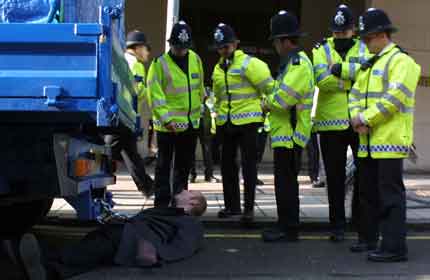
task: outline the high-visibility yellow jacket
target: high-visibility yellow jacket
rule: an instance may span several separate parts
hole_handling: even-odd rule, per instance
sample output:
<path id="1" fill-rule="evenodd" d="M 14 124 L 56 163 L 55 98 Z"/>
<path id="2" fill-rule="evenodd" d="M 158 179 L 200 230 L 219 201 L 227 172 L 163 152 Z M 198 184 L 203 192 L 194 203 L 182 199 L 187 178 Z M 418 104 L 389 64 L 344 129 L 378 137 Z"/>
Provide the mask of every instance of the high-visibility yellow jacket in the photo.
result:
<path id="1" fill-rule="evenodd" d="M 193 128 L 199 128 L 199 122 L 200 120 L 204 95 L 204 77 L 202 63 L 200 57 L 194 52 L 189 50 L 188 60 L 189 64 L 188 66 L 189 72 L 187 76 L 172 59 L 167 52 L 153 61 L 148 72 L 148 81 L 149 99 L 152 109 L 154 126 L 155 130 L 160 131 L 167 132 L 165 125 L 173 120 L 176 124 L 176 130 L 179 132 L 188 130 L 190 122 Z"/>
<path id="2" fill-rule="evenodd" d="M 350 94 L 349 101 L 349 107 L 351 118 L 361 114 L 362 118 L 370 128 L 368 135 L 360 135 L 359 157 L 366 157 L 370 154 L 371 158 L 404 158 L 408 156 L 408 153 L 413 141 L 413 130 L 415 98 L 415 93 L 420 75 L 421 68 L 412 58 L 403 52 L 394 44 L 390 44 L 381 52 L 373 65 L 366 70 L 361 71 L 357 80 Z"/>
<path id="3" fill-rule="evenodd" d="M 314 121 L 314 131 L 335 131 L 344 130 L 349 127 L 348 100 L 348 95 L 353 83 L 356 79 L 362 63 L 370 57 L 368 50 L 364 43 L 360 39 L 355 39 L 355 45 L 349 50 L 344 59 L 338 53 L 335 49 L 334 38 L 328 38 L 321 43 L 316 45 L 312 52 L 316 84 L 319 88 L 318 99 Z M 337 63 L 341 63 L 342 67 L 341 77 L 339 78 L 330 73 L 329 66 Z"/>
<path id="4" fill-rule="evenodd" d="M 224 62 L 224 59 L 220 59 L 214 69 L 212 77 L 213 83 L 213 91 L 216 97 L 215 110 L 217 114 L 216 125 L 223 125 L 229 120 L 236 125 L 242 125 L 257 122 L 263 122 L 264 119 L 261 107 L 262 96 L 268 94 L 272 91 L 274 82 L 269 69 L 266 63 L 254 57 L 249 56 L 240 50 L 235 50 L 232 62 L 227 71 L 224 71 L 221 66 Z"/>
<path id="5" fill-rule="evenodd" d="M 271 139 L 273 148 L 280 147 L 293 148 L 294 143 L 304 148 L 309 140 L 312 127 L 311 120 L 311 113 L 313 102 L 313 97 L 315 88 L 314 83 L 314 76 L 312 64 L 310 60 L 304 52 L 298 50 L 291 54 L 284 71 L 278 76 L 273 93 L 268 98 L 268 104 L 270 108 L 270 116 L 269 114 Z M 295 113 L 296 121 L 295 128 L 292 120 L 292 108 L 295 108 Z"/>
<path id="6" fill-rule="evenodd" d="M 130 53 L 126 52 L 124 55 L 126 60 L 133 75 L 133 79 L 135 87 L 136 94 L 138 95 L 138 103 L 137 105 L 139 114 L 143 116 L 145 120 L 151 118 L 151 111 L 148 105 L 148 101 L 146 83 L 146 70 L 144 64 L 139 61 L 136 56 Z"/>

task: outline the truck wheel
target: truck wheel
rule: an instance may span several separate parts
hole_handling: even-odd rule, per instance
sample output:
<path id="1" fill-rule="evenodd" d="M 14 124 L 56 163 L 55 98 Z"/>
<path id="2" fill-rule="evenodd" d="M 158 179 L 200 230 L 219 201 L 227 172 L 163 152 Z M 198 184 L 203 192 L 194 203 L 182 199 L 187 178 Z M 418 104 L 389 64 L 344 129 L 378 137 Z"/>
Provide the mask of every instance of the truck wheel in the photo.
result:
<path id="1" fill-rule="evenodd" d="M 7 239 L 24 233 L 30 229 L 34 225 L 42 220 L 47 214 L 52 206 L 53 200 L 52 198 L 20 203 L 16 203 L 12 205 L 0 206 L 0 239 Z"/>

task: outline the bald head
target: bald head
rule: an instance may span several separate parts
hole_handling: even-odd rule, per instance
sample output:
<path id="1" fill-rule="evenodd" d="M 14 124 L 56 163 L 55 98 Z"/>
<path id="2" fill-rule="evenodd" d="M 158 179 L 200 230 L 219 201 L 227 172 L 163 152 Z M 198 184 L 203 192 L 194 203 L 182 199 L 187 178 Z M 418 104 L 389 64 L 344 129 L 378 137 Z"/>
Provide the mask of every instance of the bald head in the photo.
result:
<path id="1" fill-rule="evenodd" d="M 183 210 L 190 215 L 195 216 L 202 216 L 205 212 L 207 207 L 207 203 L 206 199 L 201 192 L 197 191 L 191 191 L 185 190 L 175 196 L 176 206 L 176 207 L 185 209 Z"/>

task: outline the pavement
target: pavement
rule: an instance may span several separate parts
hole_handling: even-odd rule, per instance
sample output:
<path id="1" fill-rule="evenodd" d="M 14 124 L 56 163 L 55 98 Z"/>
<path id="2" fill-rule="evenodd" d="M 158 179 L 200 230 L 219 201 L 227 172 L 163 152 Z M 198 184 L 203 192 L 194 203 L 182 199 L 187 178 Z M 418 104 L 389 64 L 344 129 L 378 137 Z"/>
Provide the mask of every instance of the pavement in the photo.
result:
<path id="1" fill-rule="evenodd" d="M 412 226 L 430 226 L 430 174 L 406 174 L 405 179 L 407 202 L 407 221 Z M 299 178 L 300 188 L 300 217 L 303 225 L 318 225 L 324 227 L 328 221 L 328 204 L 326 188 L 313 188 L 307 176 L 301 174 Z M 117 178 L 117 184 L 108 188 L 113 194 L 116 205 L 114 209 L 123 214 L 132 215 L 144 208 L 153 207 L 153 199 L 144 197 L 136 188 L 130 176 L 125 172 L 120 172 Z M 275 222 L 277 218 L 272 167 L 265 164 L 260 170 L 259 177 L 265 184 L 257 188 L 255 207 L 255 223 L 265 225 Z M 207 224 L 230 227 L 237 225 L 238 218 L 221 220 L 216 217 L 217 213 L 223 206 L 222 183 L 205 183 L 203 176 L 199 175 L 196 183 L 189 185 L 189 189 L 202 191 L 208 201 L 208 210 L 202 219 Z M 56 199 L 48 216 L 52 219 L 72 219 L 76 216 L 74 209 L 62 199 Z M 350 206 L 352 193 L 349 189 L 345 203 L 347 218 L 351 215 Z M 215 170 L 215 177 L 220 178 L 219 170 Z M 153 176 L 153 171 L 151 167 L 148 172 Z"/>

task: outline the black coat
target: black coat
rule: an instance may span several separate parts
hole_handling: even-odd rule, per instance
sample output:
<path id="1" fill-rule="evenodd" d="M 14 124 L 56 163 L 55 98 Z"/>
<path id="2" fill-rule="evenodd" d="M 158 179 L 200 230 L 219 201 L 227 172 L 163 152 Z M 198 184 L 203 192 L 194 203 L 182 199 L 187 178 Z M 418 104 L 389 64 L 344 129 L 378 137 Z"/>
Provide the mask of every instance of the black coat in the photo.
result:
<path id="1" fill-rule="evenodd" d="M 187 215 L 182 209 L 176 208 L 162 208 L 158 209 L 154 208 L 143 211 L 132 218 L 131 221 L 125 224 L 120 244 L 115 259 L 115 263 L 120 265 L 137 266 L 136 257 L 139 240 L 144 240 L 151 243 L 157 249 L 158 258 L 161 263 L 177 261 L 191 256 L 197 252 L 202 246 L 204 238 L 204 231 L 203 226 L 197 218 Z"/>

